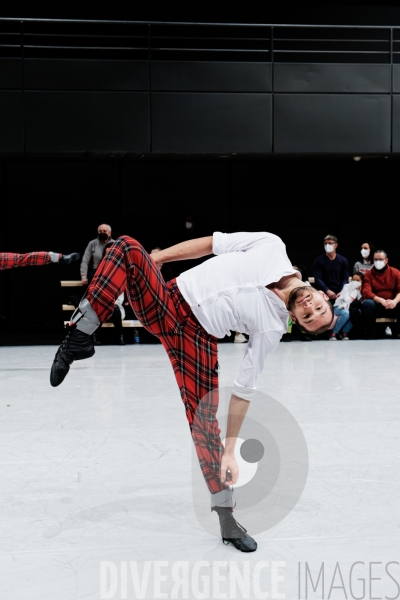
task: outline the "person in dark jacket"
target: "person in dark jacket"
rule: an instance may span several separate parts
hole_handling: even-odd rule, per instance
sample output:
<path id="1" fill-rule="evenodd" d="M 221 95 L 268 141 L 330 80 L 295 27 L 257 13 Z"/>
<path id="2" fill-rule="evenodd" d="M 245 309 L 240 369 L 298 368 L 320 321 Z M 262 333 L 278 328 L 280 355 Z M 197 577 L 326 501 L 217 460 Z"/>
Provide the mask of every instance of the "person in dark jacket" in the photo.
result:
<path id="1" fill-rule="evenodd" d="M 338 240 L 336 236 L 332 235 L 326 235 L 324 239 L 324 246 L 325 254 L 321 255 L 315 259 L 313 266 L 313 272 L 315 280 L 315 287 L 325 293 L 331 301 L 335 300 L 345 284 L 349 282 L 349 271 L 347 259 L 336 252 L 338 245 Z"/>

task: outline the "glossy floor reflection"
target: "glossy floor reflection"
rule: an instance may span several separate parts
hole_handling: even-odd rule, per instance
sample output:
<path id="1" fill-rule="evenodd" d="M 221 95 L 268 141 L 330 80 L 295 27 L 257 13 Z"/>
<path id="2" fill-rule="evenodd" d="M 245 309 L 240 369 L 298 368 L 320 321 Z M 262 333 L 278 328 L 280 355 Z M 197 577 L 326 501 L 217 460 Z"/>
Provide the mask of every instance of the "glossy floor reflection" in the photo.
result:
<path id="1" fill-rule="evenodd" d="M 307 573 L 316 581 L 323 562 L 325 571 L 325 597 L 361 597 L 363 577 L 366 597 L 398 597 L 400 578 L 399 562 L 400 438 L 400 340 L 325 342 L 281 344 L 267 362 L 258 387 L 284 405 L 300 424 L 308 445 L 310 468 L 305 491 L 292 513 L 272 529 L 256 536 L 259 551 L 246 557 L 220 541 L 216 519 L 214 536 L 202 529 L 195 516 L 191 494 L 191 438 L 172 370 L 161 345 L 104 346 L 96 349 L 95 358 L 74 364 L 64 384 L 55 390 L 49 386 L 49 370 L 56 348 L 51 346 L 29 347 L 0 347 L 0 422 L 1 444 L 0 464 L 1 600 L 94 600 L 100 598 L 230 598 L 257 598 L 268 597 L 305 598 Z M 238 344 L 220 344 L 221 386 L 229 385 L 237 372 L 245 347 Z M 250 590 L 232 590 L 229 575 L 236 569 L 243 575 L 249 561 Z M 174 583 L 180 560 L 191 578 L 187 589 Z M 134 589 L 129 560 L 137 571 L 144 590 Z M 308 598 L 321 598 L 321 579 L 315 593 L 308 578 Z M 110 586 L 101 591 L 101 561 Z M 195 569 L 199 567 L 198 590 L 193 582 Z M 147 587 L 142 576 L 151 568 Z M 278 569 L 282 582 L 271 572 Z"/>

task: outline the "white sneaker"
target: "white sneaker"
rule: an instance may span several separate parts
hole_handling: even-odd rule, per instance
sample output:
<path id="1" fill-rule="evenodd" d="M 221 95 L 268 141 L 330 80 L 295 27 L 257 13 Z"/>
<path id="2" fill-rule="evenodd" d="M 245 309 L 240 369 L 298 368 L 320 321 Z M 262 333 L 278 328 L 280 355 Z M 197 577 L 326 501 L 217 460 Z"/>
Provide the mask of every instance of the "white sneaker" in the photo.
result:
<path id="1" fill-rule="evenodd" d="M 392 335 L 392 331 L 390 327 L 388 325 L 385 330 L 385 334 L 386 336 L 390 336 Z"/>
<path id="2" fill-rule="evenodd" d="M 248 341 L 247 339 L 242 333 L 236 332 L 234 340 L 234 343 L 243 343 Z"/>

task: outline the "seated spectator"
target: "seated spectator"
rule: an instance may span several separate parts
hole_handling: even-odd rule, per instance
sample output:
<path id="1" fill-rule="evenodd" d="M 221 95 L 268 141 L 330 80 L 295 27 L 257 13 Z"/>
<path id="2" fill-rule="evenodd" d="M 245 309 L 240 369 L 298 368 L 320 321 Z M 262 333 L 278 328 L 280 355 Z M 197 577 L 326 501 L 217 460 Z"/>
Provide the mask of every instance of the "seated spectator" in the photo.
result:
<path id="1" fill-rule="evenodd" d="M 357 261 L 354 265 L 353 270 L 354 273 L 360 273 L 364 274 L 368 271 L 373 267 L 373 262 L 372 258 L 374 254 L 374 248 L 372 244 L 366 242 L 361 245 L 361 252 L 362 259 Z"/>
<path id="2" fill-rule="evenodd" d="M 366 338 L 371 339 L 376 336 L 376 318 L 384 317 L 389 318 L 396 318 L 397 320 L 393 328 L 393 338 L 399 338 L 400 314 L 400 271 L 393 267 L 389 266 L 387 254 L 384 250 L 377 250 L 374 254 L 374 265 L 370 271 L 366 271 L 362 288 L 363 299 L 362 310 L 364 320 L 366 327 Z"/>
<path id="3" fill-rule="evenodd" d="M 81 279 L 83 284 L 85 285 L 89 284 L 103 257 L 105 245 L 109 242 L 114 242 L 111 236 L 111 228 L 108 224 L 103 224 L 98 226 L 98 237 L 90 241 L 85 250 L 81 264 Z"/>
<path id="4" fill-rule="evenodd" d="M 351 282 L 344 285 L 342 290 L 336 299 L 334 305 L 334 313 L 338 318 L 333 329 L 330 337 L 330 341 L 337 341 L 339 333 L 342 340 L 349 340 L 348 334 L 353 326 L 350 316 L 350 305 L 355 301 L 360 301 L 362 296 L 361 293 L 361 289 L 363 278 L 363 273 L 354 273 Z"/>
<path id="5" fill-rule="evenodd" d="M 332 235 L 327 235 L 324 239 L 324 244 L 325 254 L 321 255 L 315 259 L 313 266 L 314 275 L 316 288 L 323 291 L 329 298 L 333 302 L 341 291 L 344 285 L 348 283 L 349 277 L 348 262 L 346 258 L 336 253 L 338 245 L 338 240 L 336 236 Z"/>

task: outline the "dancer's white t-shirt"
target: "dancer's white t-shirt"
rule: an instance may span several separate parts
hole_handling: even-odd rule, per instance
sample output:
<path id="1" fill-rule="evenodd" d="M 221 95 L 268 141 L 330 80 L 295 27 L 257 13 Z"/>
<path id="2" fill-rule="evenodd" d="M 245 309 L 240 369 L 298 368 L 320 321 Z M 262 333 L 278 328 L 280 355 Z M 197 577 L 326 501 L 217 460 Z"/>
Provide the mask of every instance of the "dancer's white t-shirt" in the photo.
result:
<path id="1" fill-rule="evenodd" d="M 177 279 L 177 284 L 182 294 L 200 323 L 208 333 L 218 338 L 222 338 L 234 331 L 249 334 L 249 340 L 239 374 L 234 383 L 233 392 L 236 396 L 249 400 L 255 390 L 257 380 L 263 368 L 266 356 L 275 350 L 282 336 L 287 330 L 289 313 L 283 301 L 265 286 L 278 281 L 284 276 L 294 274 L 300 277 L 299 271 L 294 270 L 286 254 L 286 247 L 280 238 L 273 234 L 264 232 L 250 233 L 242 232 L 230 234 L 215 232 L 213 236 L 213 257 L 199 265 L 182 273 Z"/>

